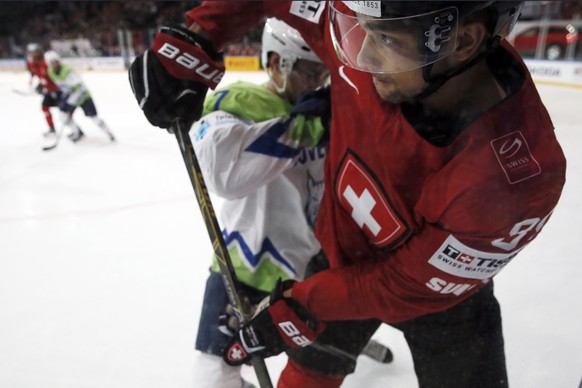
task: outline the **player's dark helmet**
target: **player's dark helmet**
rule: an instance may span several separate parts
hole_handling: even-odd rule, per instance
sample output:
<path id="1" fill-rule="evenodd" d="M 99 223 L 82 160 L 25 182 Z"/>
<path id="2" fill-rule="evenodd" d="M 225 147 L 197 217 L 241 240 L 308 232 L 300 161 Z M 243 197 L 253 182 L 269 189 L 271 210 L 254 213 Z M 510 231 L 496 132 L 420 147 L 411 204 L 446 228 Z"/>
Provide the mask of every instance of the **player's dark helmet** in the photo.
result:
<path id="1" fill-rule="evenodd" d="M 331 1 L 329 9 L 331 35 L 338 57 L 344 64 L 359 70 L 375 73 L 390 73 L 408 71 L 434 63 L 452 53 L 455 46 L 458 25 L 472 15 L 478 15 L 485 24 L 490 36 L 485 46 L 492 47 L 511 31 L 519 15 L 523 1 Z"/>

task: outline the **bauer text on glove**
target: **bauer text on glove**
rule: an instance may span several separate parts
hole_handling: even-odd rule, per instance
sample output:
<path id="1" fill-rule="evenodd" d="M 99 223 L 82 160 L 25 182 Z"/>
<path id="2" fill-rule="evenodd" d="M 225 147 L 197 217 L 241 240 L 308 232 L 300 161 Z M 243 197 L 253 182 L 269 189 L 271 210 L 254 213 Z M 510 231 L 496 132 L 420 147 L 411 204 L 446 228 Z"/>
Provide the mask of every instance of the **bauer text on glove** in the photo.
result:
<path id="1" fill-rule="evenodd" d="M 169 128 L 177 117 L 183 119 L 188 127 L 201 116 L 204 99 L 208 88 L 214 89 L 220 81 L 224 73 L 224 66 L 222 62 L 222 55 L 214 51 L 210 42 L 181 26 L 166 26 L 161 28 L 155 38 L 152 48 L 137 57 L 130 66 L 129 73 L 129 78 L 132 89 L 140 107 L 151 124 L 163 128 Z"/>
<path id="2" fill-rule="evenodd" d="M 229 342 L 223 351 L 223 357 L 226 363 L 233 366 L 240 365 L 248 361 L 254 354 L 265 358 L 279 354 L 291 347 L 302 347 L 310 345 L 324 329 L 324 324 L 316 320 L 314 316 L 304 307 L 292 298 L 282 297 L 284 291 L 292 287 L 293 281 L 280 282 L 280 279 L 271 295 L 259 304 L 252 319 L 239 330 Z"/>

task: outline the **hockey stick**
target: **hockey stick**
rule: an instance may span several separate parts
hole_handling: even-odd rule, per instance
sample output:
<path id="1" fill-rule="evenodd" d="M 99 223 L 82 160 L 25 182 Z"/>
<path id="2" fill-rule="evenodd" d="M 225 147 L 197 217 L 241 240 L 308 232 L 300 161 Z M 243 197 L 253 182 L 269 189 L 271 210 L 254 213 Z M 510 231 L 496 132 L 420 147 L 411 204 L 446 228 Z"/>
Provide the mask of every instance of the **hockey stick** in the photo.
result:
<path id="1" fill-rule="evenodd" d="M 54 143 L 50 145 L 44 146 L 42 148 L 43 151 L 48 151 L 56 148 L 58 145 L 64 133 L 67 126 L 64 122 L 59 129 L 56 134 Z"/>
<path id="2" fill-rule="evenodd" d="M 382 344 L 374 340 L 370 340 L 363 350 L 361 354 L 366 356 L 378 362 L 382 363 L 387 364 L 392 362 L 394 357 L 392 352 L 389 348 Z"/>
<path id="3" fill-rule="evenodd" d="M 251 309 L 249 305 L 243 302 L 243 294 L 236 277 L 233 265 L 224 241 L 204 179 L 187 129 L 181 119 L 175 119 L 172 128 L 178 142 L 183 159 L 185 164 L 209 235 L 230 302 L 240 316 L 239 322 L 244 323 L 251 319 Z M 263 358 L 254 355 L 251 361 L 261 388 L 273 388 L 271 380 Z"/>
<path id="4" fill-rule="evenodd" d="M 360 355 L 364 355 L 380 363 L 387 364 L 393 362 L 393 354 L 389 348 L 374 340 L 370 340 L 362 351 Z M 358 355 L 353 354 L 331 345 L 315 342 L 310 345 L 317 350 L 340 357 L 343 357 L 353 361 L 357 361 Z"/>
<path id="5" fill-rule="evenodd" d="M 12 87 L 12 92 L 21 96 L 31 96 L 39 94 L 36 90 L 32 89 L 28 90 L 21 90 L 13 88 Z"/>
<path id="6" fill-rule="evenodd" d="M 213 246 L 223 280 L 230 302 L 242 316 L 241 322 L 247 322 L 250 317 L 250 306 L 243 304 L 243 293 L 239 286 L 234 269 L 219 226 L 198 161 L 194 152 L 192 143 L 187 131 L 180 120 L 176 120 L 173 127 L 189 176 Z M 392 362 L 393 356 L 391 349 L 371 339 L 361 353 L 375 361 L 386 364 Z M 263 359 L 253 356 L 253 364 L 261 387 L 270 387 L 270 379 Z M 321 351 L 341 357 L 345 357 L 355 361 L 358 356 L 335 347 L 315 342 L 311 345 Z"/>

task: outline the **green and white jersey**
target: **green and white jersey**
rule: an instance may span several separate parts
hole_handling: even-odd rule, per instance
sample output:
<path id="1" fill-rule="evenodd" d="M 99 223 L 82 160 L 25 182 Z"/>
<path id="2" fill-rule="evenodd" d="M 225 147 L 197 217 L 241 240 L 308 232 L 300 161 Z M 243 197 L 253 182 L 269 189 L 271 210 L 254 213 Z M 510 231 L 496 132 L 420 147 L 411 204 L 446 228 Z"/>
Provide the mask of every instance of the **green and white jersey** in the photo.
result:
<path id="1" fill-rule="evenodd" d="M 289 127 L 294 125 L 288 116 L 293 106 L 264 87 L 244 82 L 237 82 L 216 91 L 207 97 L 203 117 L 192 128 L 190 133 L 209 191 L 224 199 L 219 221 L 239 280 L 260 290 L 271 291 L 279 277 L 283 279 L 303 279 L 307 261 L 321 249 L 312 231 L 323 191 L 323 167 L 326 151 L 325 147 L 303 148 Z"/>
<path id="2" fill-rule="evenodd" d="M 80 75 L 69 65 L 61 63 L 60 68 L 57 74 L 51 66 L 48 67 L 48 75 L 63 93 L 63 98 L 66 98 L 67 104 L 75 106 L 80 106 L 91 97 L 87 88 L 84 84 Z"/>

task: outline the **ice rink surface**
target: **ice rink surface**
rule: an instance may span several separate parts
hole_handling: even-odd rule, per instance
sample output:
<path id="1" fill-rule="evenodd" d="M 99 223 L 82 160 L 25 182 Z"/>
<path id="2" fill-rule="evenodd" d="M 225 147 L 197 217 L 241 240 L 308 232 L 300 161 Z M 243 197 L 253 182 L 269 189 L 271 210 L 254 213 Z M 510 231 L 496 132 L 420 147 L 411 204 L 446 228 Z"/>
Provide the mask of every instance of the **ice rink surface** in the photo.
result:
<path id="1" fill-rule="evenodd" d="M 76 145 L 64 138 L 56 149 L 43 153 L 45 122 L 40 109 L 40 95 L 18 96 L 12 89 L 26 90 L 29 76 L 24 73 L 0 73 L 0 384 L 1 388 L 176 388 L 197 386 L 191 380 L 194 338 L 212 249 L 174 136 L 149 125 L 137 106 L 124 72 L 87 72 L 82 74 L 94 97 L 99 113 L 119 139 L 111 145 L 104 134 L 77 111 L 75 118 L 88 136 Z M 567 183 L 560 203 L 540 236 L 496 277 L 496 293 L 501 303 L 510 383 L 511 388 L 577 388 L 582 376 L 582 236 L 579 223 L 582 219 L 582 89 L 539 85 L 539 90 L 549 110 L 568 161 Z M 361 356 L 356 372 L 345 381 L 344 388 L 366 387 L 417 388 L 409 351 L 400 333 L 384 325 L 374 337 L 394 350 L 395 362 L 384 366 Z M 265 79 L 261 73 L 229 73 L 223 84 L 239 79 L 259 82 Z M 275 382 L 285 362 L 285 355 L 266 361 Z M 256 382 L 251 368 L 243 370 L 245 377 Z"/>

